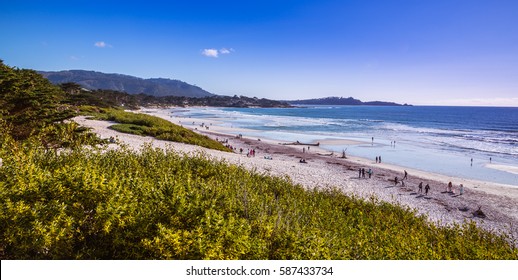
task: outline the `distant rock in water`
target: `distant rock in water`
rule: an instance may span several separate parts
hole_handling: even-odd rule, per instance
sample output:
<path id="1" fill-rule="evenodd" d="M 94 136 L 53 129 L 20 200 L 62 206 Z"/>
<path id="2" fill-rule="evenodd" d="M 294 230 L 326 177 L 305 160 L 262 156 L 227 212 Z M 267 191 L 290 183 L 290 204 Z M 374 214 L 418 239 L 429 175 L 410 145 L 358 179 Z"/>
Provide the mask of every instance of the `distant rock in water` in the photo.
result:
<path id="1" fill-rule="evenodd" d="M 340 97 L 327 97 L 323 98 L 314 99 L 296 100 L 286 101 L 291 104 L 306 105 L 356 105 L 379 106 L 412 106 L 407 104 L 400 104 L 393 102 L 375 101 L 363 102 L 360 100 L 350 97 L 346 98 Z"/>
<path id="2" fill-rule="evenodd" d="M 215 95 L 198 87 L 182 81 L 160 78 L 145 79 L 127 75 L 117 74 L 109 74 L 95 71 L 75 70 L 70 70 L 66 71 L 49 72 L 45 71 L 37 71 L 54 84 L 70 83 L 71 82 L 76 83 L 90 90 L 95 90 L 99 89 L 126 92 L 130 94 L 145 94 L 157 97 L 166 96 L 206 97 Z"/>

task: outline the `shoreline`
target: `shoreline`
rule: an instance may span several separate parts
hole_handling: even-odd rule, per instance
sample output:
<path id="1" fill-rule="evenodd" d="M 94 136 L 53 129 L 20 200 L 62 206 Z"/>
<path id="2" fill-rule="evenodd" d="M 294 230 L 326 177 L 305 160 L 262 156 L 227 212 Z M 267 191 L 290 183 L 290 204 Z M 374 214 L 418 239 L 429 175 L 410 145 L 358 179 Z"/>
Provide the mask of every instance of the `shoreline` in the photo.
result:
<path id="1" fill-rule="evenodd" d="M 497 188 L 515 188 L 517 192 L 512 192 L 518 200 L 518 187 L 514 185 L 481 180 L 461 177 L 460 176 L 440 174 L 432 171 L 428 171 L 410 167 L 401 166 L 397 164 L 384 162 L 378 163 L 371 159 L 364 157 L 347 155 L 347 159 L 369 166 L 374 166 L 402 173 L 406 170 L 410 173 L 420 177 L 445 183 L 452 181 L 458 182 L 457 185 L 462 184 L 466 187 L 470 185 L 474 188 L 480 188 L 495 194 L 500 194 Z M 143 108 L 132 112 L 149 114 L 167 120 L 208 136 L 218 134 L 222 137 L 236 137 L 235 129 L 220 125 L 222 122 L 218 120 L 216 121 L 210 119 L 196 118 L 187 118 L 164 114 L 163 109 Z M 325 138 L 316 141 L 322 145 L 315 147 L 311 146 L 311 149 L 316 150 L 323 154 L 328 154 L 333 153 L 334 156 L 340 156 L 337 152 L 329 149 L 322 148 L 322 146 L 329 145 L 354 145 L 361 144 L 370 145 L 370 142 L 350 139 L 342 139 Z M 503 171 L 515 174 L 518 174 L 518 166 L 514 166 L 492 163 L 487 163 L 485 167 Z M 259 138 L 263 141 L 268 141 L 272 144 L 280 144 L 289 142 L 276 139 L 264 138 Z M 242 128 L 238 128 L 240 132 L 253 132 L 257 133 L 259 131 Z M 204 127 L 199 127 L 202 123 L 208 126 L 209 130 Z M 256 139 L 254 136 L 246 136 L 247 138 Z M 175 109 L 175 107 L 164 109 Z M 304 145 L 298 146 L 302 149 Z M 497 190 L 493 190 L 496 186 Z"/>
<path id="2" fill-rule="evenodd" d="M 374 197 L 380 200 L 398 204 L 415 210 L 418 215 L 426 215 L 431 222 L 444 225 L 461 224 L 467 221 L 472 221 L 483 228 L 493 231 L 502 231 L 508 234 L 517 242 L 518 236 L 518 188 L 493 183 L 450 177 L 401 167 L 384 163 L 376 163 L 372 160 L 348 156 L 344 159 L 337 154 L 330 155 L 327 150 L 311 146 L 308 153 L 303 151 L 301 146 L 280 145 L 276 140 L 245 137 L 238 138 L 228 129 L 218 130 L 216 122 L 211 120 L 171 117 L 171 115 L 156 113 L 162 109 L 143 109 L 138 112 L 157 116 L 191 129 L 219 141 L 225 141 L 236 149 L 234 153 L 215 151 L 191 145 L 158 140 L 148 137 L 120 133 L 107 128 L 111 123 L 104 121 L 87 120 L 84 116 L 76 118 L 76 122 L 91 129 L 103 138 L 113 136 L 137 150 L 144 143 L 152 143 L 155 147 L 164 148 L 170 146 L 176 151 L 188 154 L 201 152 L 216 160 L 220 160 L 268 175 L 289 178 L 292 182 L 310 189 L 315 188 L 323 189 L 331 187 L 335 187 L 350 195 L 366 199 Z M 400 183 L 396 187 L 392 180 L 397 176 L 401 178 L 405 169 L 410 174 L 403 187 Z M 431 192 L 427 195 L 418 192 L 417 185 L 421 182 L 431 185 Z M 360 168 L 371 169 L 374 173 L 371 178 L 358 178 Z M 453 181 L 455 193 L 446 193 L 446 186 L 449 181 Z M 486 214 L 485 218 L 476 217 L 472 214 L 479 208 Z M 246 149 L 256 149 L 256 157 L 246 157 Z M 213 123 L 208 129 L 201 129 L 197 122 Z M 463 195 L 458 194 L 458 186 L 462 183 L 466 189 Z M 302 158 L 306 160 L 306 164 L 298 162 Z M 242 154 L 238 152 L 240 148 L 244 150 Z"/>
<path id="3" fill-rule="evenodd" d="M 307 126 L 305 117 L 301 115 L 301 120 L 294 118 L 289 111 L 278 115 L 267 111 L 266 116 L 260 116 L 261 112 L 254 109 L 250 111 L 232 110 L 228 111 L 223 108 L 213 108 L 194 106 L 187 108 L 176 108 L 148 109 L 148 113 L 157 115 L 173 121 L 173 116 L 177 119 L 199 118 L 200 122 L 216 122 L 207 124 L 212 127 L 210 131 L 218 131 L 234 135 L 241 134 L 256 138 L 265 138 L 276 139 L 282 142 L 293 142 L 297 140 L 307 143 L 321 142 L 321 148 L 341 154 L 344 149 L 350 155 L 374 160 L 376 156 L 383 156 L 383 163 L 389 163 L 399 166 L 447 176 L 457 178 L 463 178 L 512 186 L 518 189 L 518 164 L 511 154 L 489 154 L 461 147 L 471 147 L 480 143 L 463 142 L 457 143 L 456 136 L 449 140 L 444 140 L 433 133 L 421 133 L 420 129 L 408 128 L 388 123 L 386 129 L 382 125 L 380 132 L 365 129 L 355 130 L 356 124 L 351 130 L 338 131 L 334 125 L 329 130 L 323 126 L 327 121 L 309 118 Z M 197 128 L 187 123 L 181 122 L 188 127 Z M 487 164 L 497 164 L 492 168 Z M 314 127 L 321 122 L 320 128 Z M 450 133 L 439 129 L 441 133 Z M 487 151 L 493 149 L 487 146 Z M 398 142 L 397 148 L 394 140 Z M 425 127 L 423 131 L 429 131 Z"/>

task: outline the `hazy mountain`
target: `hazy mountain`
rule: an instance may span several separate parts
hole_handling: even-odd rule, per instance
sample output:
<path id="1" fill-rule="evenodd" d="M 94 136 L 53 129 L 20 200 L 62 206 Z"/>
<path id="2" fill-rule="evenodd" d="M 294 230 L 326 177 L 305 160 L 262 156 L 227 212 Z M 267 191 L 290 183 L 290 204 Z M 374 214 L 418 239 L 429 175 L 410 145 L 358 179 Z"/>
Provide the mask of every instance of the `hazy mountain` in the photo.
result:
<path id="1" fill-rule="evenodd" d="M 138 94 L 142 93 L 153 96 L 175 96 L 200 97 L 215 96 L 215 95 L 200 88 L 182 81 L 160 78 L 145 79 L 127 75 L 117 74 L 110 74 L 92 71 L 78 70 L 70 70 L 66 71 L 37 71 L 54 84 L 58 84 L 71 82 L 76 83 L 90 90 L 103 89 L 124 92 L 131 94 Z"/>
<path id="2" fill-rule="evenodd" d="M 404 104 L 404 105 L 392 102 L 376 101 L 363 102 L 360 100 L 350 97 L 346 98 L 340 97 L 324 97 L 326 98 L 308 99 L 300 100 L 296 100 L 286 101 L 290 104 L 309 105 L 359 105 L 382 106 L 408 106 L 408 104 Z"/>

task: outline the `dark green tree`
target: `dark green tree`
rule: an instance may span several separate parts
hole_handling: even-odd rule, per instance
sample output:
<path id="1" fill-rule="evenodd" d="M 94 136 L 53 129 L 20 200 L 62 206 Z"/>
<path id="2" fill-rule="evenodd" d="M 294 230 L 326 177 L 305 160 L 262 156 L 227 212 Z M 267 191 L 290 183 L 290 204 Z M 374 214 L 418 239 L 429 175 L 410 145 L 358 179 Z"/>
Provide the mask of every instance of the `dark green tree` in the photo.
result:
<path id="1" fill-rule="evenodd" d="M 58 123 L 73 116 L 73 111 L 70 106 L 63 103 L 67 94 L 58 87 L 53 85 L 34 70 L 20 69 L 7 66 L 0 59 L 0 106 L 1 117 L 6 123 L 10 127 L 13 138 L 20 140 L 26 139 L 30 134 L 39 132 L 39 130 L 48 125 Z"/>
<path id="2" fill-rule="evenodd" d="M 67 83 L 63 83 L 58 85 L 62 90 L 68 94 L 77 94 L 81 93 L 82 88 L 81 85 L 78 84 L 73 82 L 69 82 Z"/>

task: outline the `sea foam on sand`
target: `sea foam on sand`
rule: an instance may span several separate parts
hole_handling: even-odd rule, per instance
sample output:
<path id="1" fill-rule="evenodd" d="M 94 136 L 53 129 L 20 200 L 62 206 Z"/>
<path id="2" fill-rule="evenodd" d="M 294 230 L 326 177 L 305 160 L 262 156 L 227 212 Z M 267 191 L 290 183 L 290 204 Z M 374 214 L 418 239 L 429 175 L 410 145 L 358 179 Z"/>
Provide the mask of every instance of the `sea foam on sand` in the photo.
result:
<path id="1" fill-rule="evenodd" d="M 518 174 L 518 166 L 503 165 L 495 164 L 487 164 L 486 167 L 495 169 L 504 171 L 515 174 Z"/>

